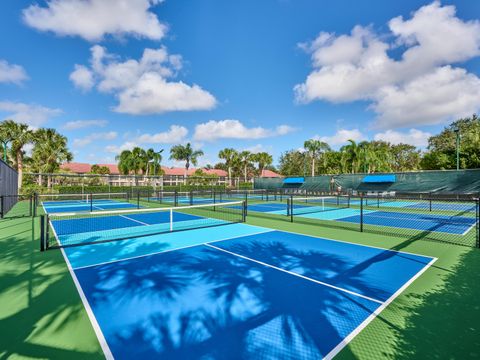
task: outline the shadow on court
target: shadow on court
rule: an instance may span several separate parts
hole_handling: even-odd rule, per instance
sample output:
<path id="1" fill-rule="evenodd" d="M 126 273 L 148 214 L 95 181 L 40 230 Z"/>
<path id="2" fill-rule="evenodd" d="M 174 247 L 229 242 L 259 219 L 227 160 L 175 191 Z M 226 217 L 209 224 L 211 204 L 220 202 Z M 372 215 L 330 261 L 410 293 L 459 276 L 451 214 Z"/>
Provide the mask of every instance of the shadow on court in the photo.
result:
<path id="1" fill-rule="evenodd" d="M 2 332 L 0 339 L 0 360 L 12 357 L 62 359 L 101 359 L 103 356 L 75 287 L 60 252 L 39 253 L 39 241 L 32 232 L 32 218 L 22 218 L 20 219 L 6 219 L 0 221 L 0 252 L 2 256 L 0 263 L 0 328 Z"/>

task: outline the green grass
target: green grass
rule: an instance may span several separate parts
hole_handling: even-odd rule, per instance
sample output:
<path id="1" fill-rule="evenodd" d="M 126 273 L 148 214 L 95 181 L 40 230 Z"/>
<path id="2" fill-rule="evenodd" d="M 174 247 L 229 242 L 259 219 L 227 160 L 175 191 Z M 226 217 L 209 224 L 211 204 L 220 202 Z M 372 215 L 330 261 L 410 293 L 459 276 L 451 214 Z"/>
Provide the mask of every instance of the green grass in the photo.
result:
<path id="1" fill-rule="evenodd" d="M 248 218 L 249 224 L 375 246 L 437 257 L 438 261 L 410 286 L 371 323 L 337 356 L 341 359 L 466 359 L 480 358 L 480 249 L 424 240 L 418 237 L 409 238 L 323 227 L 305 223 L 290 223 L 284 219 L 261 217 L 251 212 Z M 0 220 L 0 249 L 2 257 L 0 264 L 0 328 L 2 332 L 0 339 L 0 359 L 20 358 L 43 359 L 95 359 L 104 357 L 60 251 L 39 252 L 38 224 L 32 234 L 32 218 L 19 218 Z"/>

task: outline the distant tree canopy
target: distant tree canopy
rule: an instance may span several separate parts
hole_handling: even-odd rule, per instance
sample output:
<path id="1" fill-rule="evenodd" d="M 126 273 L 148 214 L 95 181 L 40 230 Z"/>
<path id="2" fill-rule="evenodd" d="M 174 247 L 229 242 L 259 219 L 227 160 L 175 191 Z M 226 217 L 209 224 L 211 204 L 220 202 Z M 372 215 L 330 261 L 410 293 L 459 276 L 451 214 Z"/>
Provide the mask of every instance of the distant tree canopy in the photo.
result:
<path id="1" fill-rule="evenodd" d="M 96 164 L 93 164 L 90 171 L 91 174 L 101 174 L 106 175 L 110 174 L 110 169 L 106 166 L 100 166 Z"/>
<path id="2" fill-rule="evenodd" d="M 456 168 L 456 134 L 455 130 L 458 130 L 460 138 L 459 156 L 460 160 L 460 167 L 463 169 L 476 168 L 480 168 L 480 119 L 475 114 L 471 117 L 458 120 L 454 122 L 447 127 L 438 135 L 432 136 L 429 140 L 428 151 L 424 155 L 421 164 L 423 169 L 452 169 Z"/>

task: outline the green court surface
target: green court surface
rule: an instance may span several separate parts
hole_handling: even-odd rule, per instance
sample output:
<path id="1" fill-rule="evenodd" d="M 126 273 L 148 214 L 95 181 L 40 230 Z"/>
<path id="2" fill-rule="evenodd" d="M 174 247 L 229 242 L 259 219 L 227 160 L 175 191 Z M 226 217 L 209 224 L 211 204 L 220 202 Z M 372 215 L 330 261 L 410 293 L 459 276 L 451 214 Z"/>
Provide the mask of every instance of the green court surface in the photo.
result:
<path id="1" fill-rule="evenodd" d="M 415 238 L 398 237 L 333 228 L 329 228 L 307 223 L 291 223 L 282 219 L 262 217 L 251 212 L 246 220 L 248 224 L 341 240 L 430 256 L 439 258 L 436 262 L 398 297 L 338 354 L 337 359 L 467 359 L 480 358 L 480 249 Z M 63 258 L 60 250 L 39 251 L 39 218 L 33 219 L 34 227 L 32 232 L 32 217 L 12 218 L 0 220 L 0 249 L 2 257 L 0 264 L 0 328 L 2 332 L 0 339 L 0 359 L 28 358 L 33 359 L 103 359 L 103 353 Z M 23 204 L 18 203 L 14 213 L 21 213 Z"/>

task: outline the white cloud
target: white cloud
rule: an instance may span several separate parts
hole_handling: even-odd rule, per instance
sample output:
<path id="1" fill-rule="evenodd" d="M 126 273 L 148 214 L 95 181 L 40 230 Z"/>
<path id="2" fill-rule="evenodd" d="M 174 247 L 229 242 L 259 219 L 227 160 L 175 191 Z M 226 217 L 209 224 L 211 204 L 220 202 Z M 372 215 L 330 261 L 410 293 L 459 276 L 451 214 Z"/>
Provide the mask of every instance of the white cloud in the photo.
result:
<path id="1" fill-rule="evenodd" d="M 201 141 L 213 141 L 224 138 L 237 139 L 257 139 L 282 135 L 285 135 L 296 130 L 296 129 L 287 125 L 281 125 L 274 129 L 268 129 L 261 127 L 247 128 L 243 123 L 238 120 L 227 119 L 219 121 L 211 120 L 205 123 L 199 124 L 195 127 L 194 139 Z"/>
<path id="2" fill-rule="evenodd" d="M 34 104 L 27 104 L 18 102 L 4 101 L 0 101 L 0 112 L 2 112 L 6 115 L 2 116 L 5 118 L 11 119 L 17 122 L 27 124 L 34 128 L 38 127 L 46 123 L 48 119 L 59 115 L 63 112 L 59 109 L 54 109 Z"/>
<path id="3" fill-rule="evenodd" d="M 40 31 L 50 31 L 61 36 L 78 36 L 90 41 L 100 41 L 107 35 L 120 36 L 128 35 L 156 40 L 163 38 L 166 32 L 167 28 L 164 24 L 160 23 L 156 15 L 149 9 L 162 1 L 158 0 L 47 0 L 46 7 L 34 4 L 23 10 L 23 19 L 26 24 Z"/>
<path id="4" fill-rule="evenodd" d="M 188 131 L 186 127 L 175 125 L 171 125 L 168 131 L 158 133 L 154 134 L 144 134 L 139 136 L 136 140 L 136 142 L 141 143 L 158 143 L 173 144 L 180 143 L 185 140 L 186 135 L 187 137 Z"/>
<path id="5" fill-rule="evenodd" d="M 272 153 L 272 147 L 270 146 L 267 147 L 262 144 L 256 144 L 256 145 L 249 147 L 245 148 L 246 151 L 250 151 L 252 153 L 256 154 L 262 152 Z"/>
<path id="6" fill-rule="evenodd" d="M 109 152 L 110 153 L 119 154 L 124 150 L 131 150 L 135 147 L 139 145 L 138 144 L 132 141 L 129 141 L 124 143 L 119 146 L 115 145 L 109 145 L 105 147 L 105 151 Z"/>
<path id="7" fill-rule="evenodd" d="M 71 121 L 66 123 L 63 127 L 66 130 L 75 130 L 83 128 L 94 127 L 104 127 L 108 124 L 108 120 L 78 120 L 76 121 Z"/>
<path id="8" fill-rule="evenodd" d="M 302 48 L 311 53 L 314 70 L 308 75 L 304 83 L 294 86 L 296 100 L 301 103 L 306 103 L 316 100 L 324 100 L 332 102 L 349 102 L 357 100 L 365 100 L 371 103 L 371 107 L 378 115 L 375 126 L 380 128 L 403 127 L 413 124 L 420 125 L 444 122 L 467 113 L 471 113 L 480 109 L 480 79 L 475 75 L 467 72 L 461 68 L 453 68 L 452 64 L 470 60 L 480 55 L 480 21 L 463 21 L 455 16 L 455 6 L 441 6 L 438 1 L 420 8 L 407 21 L 399 17 L 390 20 L 389 27 L 391 32 L 389 37 L 374 33 L 370 28 L 356 26 L 349 35 L 337 35 L 323 32 L 311 43 L 301 44 Z M 398 60 L 390 57 L 388 51 L 394 48 L 404 50 Z M 419 95 L 419 89 L 426 90 Z M 442 103 L 443 99 L 448 99 L 447 103 Z M 386 39 L 393 39 L 389 43 Z"/>
<path id="9" fill-rule="evenodd" d="M 0 83 L 9 83 L 20 84 L 24 81 L 28 79 L 26 72 L 22 66 L 14 64 L 10 64 L 4 60 L 0 60 Z"/>
<path id="10" fill-rule="evenodd" d="M 437 69 L 432 73 L 416 78 L 402 87 L 396 86 L 386 86 L 378 93 L 377 100 L 371 107 L 379 114 L 375 124 L 381 128 L 436 124 L 445 122 L 451 119 L 464 117 L 476 112 L 480 107 L 480 79 L 476 76 L 467 72 L 463 69 L 444 66 Z"/>
<path id="11" fill-rule="evenodd" d="M 330 145 L 342 145 L 348 142 L 349 139 L 356 141 L 356 142 L 361 141 L 366 139 L 366 136 L 362 134 L 362 132 L 358 129 L 339 129 L 334 135 L 330 136 L 315 136 L 314 138 L 327 143 Z"/>
<path id="12" fill-rule="evenodd" d="M 89 69 L 82 65 L 75 64 L 75 70 L 70 74 L 69 78 L 74 84 L 78 88 L 84 91 L 88 91 L 91 90 L 95 83 L 94 76 L 93 72 L 89 70 Z"/>
<path id="13" fill-rule="evenodd" d="M 91 48 L 90 69 L 82 65 L 76 65 L 70 77 L 75 86 L 84 90 L 88 90 L 95 86 L 101 92 L 114 94 L 120 103 L 113 109 L 120 113 L 139 114 L 150 114 L 177 111 L 208 110 L 214 108 L 217 102 L 214 96 L 196 84 L 189 85 L 181 81 L 171 81 L 182 67 L 182 58 L 178 55 L 170 55 L 165 47 L 157 49 L 145 49 L 142 56 L 139 60 L 129 59 L 123 62 L 119 61 L 117 56 L 107 53 L 106 48 L 96 45 Z"/>
<path id="14" fill-rule="evenodd" d="M 74 139 L 73 144 L 76 147 L 82 147 L 87 145 L 95 141 L 99 140 L 103 141 L 108 140 L 112 140 L 116 138 L 118 134 L 113 131 L 109 131 L 111 132 L 93 133 L 85 137 L 81 138 Z"/>
<path id="15" fill-rule="evenodd" d="M 393 144 L 400 144 L 400 143 L 413 145 L 417 147 L 423 148 L 428 145 L 428 140 L 432 135 L 431 133 L 412 128 L 407 132 L 400 132 L 392 130 L 388 130 L 382 133 L 378 133 L 374 135 L 374 140 L 380 140 L 392 143 Z"/>

